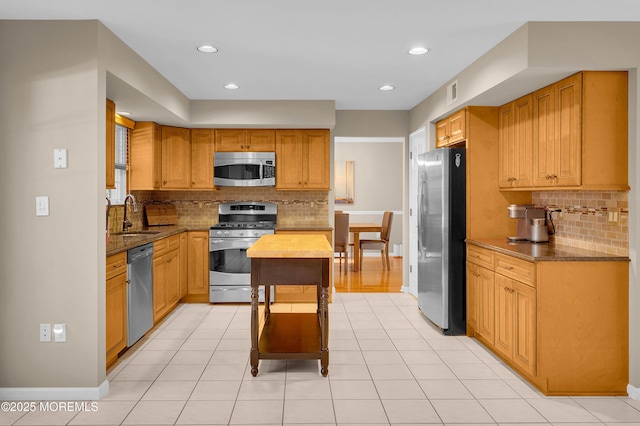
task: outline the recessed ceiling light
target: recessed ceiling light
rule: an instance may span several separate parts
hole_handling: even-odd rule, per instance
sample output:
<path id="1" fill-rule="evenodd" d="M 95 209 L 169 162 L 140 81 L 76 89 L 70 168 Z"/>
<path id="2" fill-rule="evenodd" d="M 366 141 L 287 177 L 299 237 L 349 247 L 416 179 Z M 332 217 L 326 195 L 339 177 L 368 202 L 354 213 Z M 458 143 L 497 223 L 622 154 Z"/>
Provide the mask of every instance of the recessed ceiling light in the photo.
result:
<path id="1" fill-rule="evenodd" d="M 427 53 L 428 51 L 429 53 L 429 49 L 424 47 L 414 47 L 408 51 L 409 54 L 414 55 L 422 55 Z"/>
<path id="2" fill-rule="evenodd" d="M 132 114 L 131 112 L 127 111 L 116 111 L 117 114 L 123 116 L 128 116 Z"/>
<path id="3" fill-rule="evenodd" d="M 237 84 L 233 83 L 229 83 L 224 86 L 224 88 L 231 90 L 234 90 L 239 88 L 239 86 Z"/>
<path id="4" fill-rule="evenodd" d="M 384 85 L 380 87 L 379 86 L 379 90 L 384 91 L 389 91 L 395 89 L 395 87 L 391 85 Z"/>
<path id="5" fill-rule="evenodd" d="M 198 47 L 197 46 L 197 50 L 203 53 L 213 53 L 218 52 L 218 49 L 216 47 L 209 45 L 202 45 Z"/>

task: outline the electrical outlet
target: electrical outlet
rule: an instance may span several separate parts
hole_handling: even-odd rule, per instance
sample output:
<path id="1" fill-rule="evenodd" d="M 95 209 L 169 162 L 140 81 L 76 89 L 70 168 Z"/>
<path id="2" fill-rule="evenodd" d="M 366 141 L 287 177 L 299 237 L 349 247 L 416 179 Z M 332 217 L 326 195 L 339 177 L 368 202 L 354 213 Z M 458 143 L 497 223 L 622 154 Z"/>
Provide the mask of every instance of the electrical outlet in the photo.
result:
<path id="1" fill-rule="evenodd" d="M 609 225 L 616 225 L 620 223 L 620 209 L 618 208 L 608 208 L 607 211 L 608 220 L 607 221 Z"/>
<path id="2" fill-rule="evenodd" d="M 40 324 L 40 342 L 51 342 L 51 324 Z"/>

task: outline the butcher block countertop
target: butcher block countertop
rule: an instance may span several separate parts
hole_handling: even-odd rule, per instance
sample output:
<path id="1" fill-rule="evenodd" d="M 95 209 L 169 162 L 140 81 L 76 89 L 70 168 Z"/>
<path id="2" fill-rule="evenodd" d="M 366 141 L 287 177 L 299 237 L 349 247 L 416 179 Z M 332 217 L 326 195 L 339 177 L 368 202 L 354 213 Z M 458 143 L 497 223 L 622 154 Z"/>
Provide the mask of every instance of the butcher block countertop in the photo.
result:
<path id="1" fill-rule="evenodd" d="M 611 254 L 551 243 L 511 242 L 504 239 L 466 239 L 467 243 L 492 250 L 527 261 L 533 262 L 544 261 L 605 261 L 609 262 L 614 261 L 630 261 L 629 257 Z"/>
<path id="2" fill-rule="evenodd" d="M 312 234 L 308 235 L 288 234 L 274 234 L 270 235 L 264 235 L 247 250 L 247 257 L 252 258 L 333 258 L 333 250 L 325 236 Z"/>

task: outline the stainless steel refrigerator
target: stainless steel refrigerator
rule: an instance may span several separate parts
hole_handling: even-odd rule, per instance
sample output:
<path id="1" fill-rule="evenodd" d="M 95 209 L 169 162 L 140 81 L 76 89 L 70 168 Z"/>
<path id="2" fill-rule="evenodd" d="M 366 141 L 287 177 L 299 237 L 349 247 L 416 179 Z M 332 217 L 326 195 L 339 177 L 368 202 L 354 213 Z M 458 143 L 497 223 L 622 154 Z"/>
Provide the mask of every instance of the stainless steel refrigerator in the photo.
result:
<path id="1" fill-rule="evenodd" d="M 466 193 L 465 148 L 446 148 L 431 151 L 420 155 L 418 163 L 419 176 L 418 229 L 418 305 L 423 314 L 445 334 L 457 335 L 466 333 L 466 289 L 465 266 L 466 210 Z"/>

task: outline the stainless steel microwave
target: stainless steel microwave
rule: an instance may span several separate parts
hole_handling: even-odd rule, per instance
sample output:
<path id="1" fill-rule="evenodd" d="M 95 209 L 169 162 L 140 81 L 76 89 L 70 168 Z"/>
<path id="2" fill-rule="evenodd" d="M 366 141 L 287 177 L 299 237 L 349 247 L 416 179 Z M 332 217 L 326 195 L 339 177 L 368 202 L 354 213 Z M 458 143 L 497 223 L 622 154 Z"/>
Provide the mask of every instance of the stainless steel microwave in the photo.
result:
<path id="1" fill-rule="evenodd" d="M 214 185 L 219 186 L 275 186 L 276 176 L 276 160 L 275 152 L 219 152 L 214 154 Z"/>

